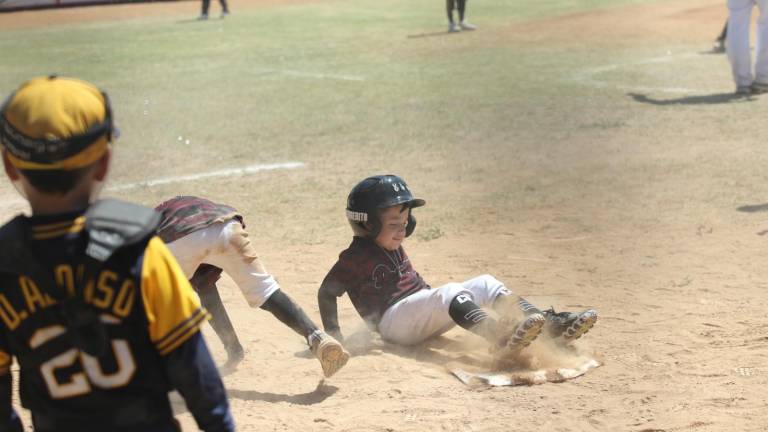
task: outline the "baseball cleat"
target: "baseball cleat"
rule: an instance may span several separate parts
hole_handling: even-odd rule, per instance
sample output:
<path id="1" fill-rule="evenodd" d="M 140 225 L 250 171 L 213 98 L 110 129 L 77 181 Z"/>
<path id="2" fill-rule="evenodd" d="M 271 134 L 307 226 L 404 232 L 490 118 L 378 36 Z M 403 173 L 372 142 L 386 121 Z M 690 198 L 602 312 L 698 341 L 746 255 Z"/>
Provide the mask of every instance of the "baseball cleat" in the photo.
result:
<path id="1" fill-rule="evenodd" d="M 538 336 L 541 332 L 546 320 L 542 314 L 538 313 L 534 313 L 526 317 L 518 323 L 513 332 L 507 339 L 505 350 L 508 352 L 518 352 L 531 344 Z"/>
<path id="2" fill-rule="evenodd" d="M 543 312 L 546 318 L 546 330 L 552 338 L 562 337 L 566 343 L 571 342 L 579 338 L 593 327 L 599 316 L 595 310 L 589 309 L 579 313 L 565 312 L 556 313 L 553 308 Z"/>
<path id="3" fill-rule="evenodd" d="M 323 370 L 324 376 L 327 378 L 333 375 L 346 365 L 350 356 L 340 343 L 330 336 L 322 332 L 318 337 L 316 337 L 313 344 L 310 349 L 320 362 Z"/>
<path id="4" fill-rule="evenodd" d="M 196 19 L 199 20 L 208 20 L 209 17 L 207 13 L 203 13 Z"/>
<path id="5" fill-rule="evenodd" d="M 225 17 L 229 16 L 229 12 L 225 10 L 226 11 L 222 11 L 220 17 L 222 19 L 227 18 Z"/>
<path id="6" fill-rule="evenodd" d="M 750 86 L 738 86 L 735 92 L 736 96 L 748 96 L 752 94 L 753 94 L 753 90 L 754 84 Z"/>
<path id="7" fill-rule="evenodd" d="M 448 31 L 449 33 L 458 32 L 460 31 L 459 27 L 456 23 L 452 22 L 450 22 L 448 27 Z"/>
<path id="8" fill-rule="evenodd" d="M 768 83 L 762 83 L 755 81 L 750 87 L 751 93 L 754 94 L 761 94 L 768 93 Z"/>
<path id="9" fill-rule="evenodd" d="M 469 31 L 475 30 L 478 27 L 466 21 L 462 21 L 458 24 L 461 28 L 461 29 Z"/>
<path id="10" fill-rule="evenodd" d="M 712 52 L 715 53 L 725 53 L 726 49 L 724 40 L 717 40 L 713 43 Z"/>

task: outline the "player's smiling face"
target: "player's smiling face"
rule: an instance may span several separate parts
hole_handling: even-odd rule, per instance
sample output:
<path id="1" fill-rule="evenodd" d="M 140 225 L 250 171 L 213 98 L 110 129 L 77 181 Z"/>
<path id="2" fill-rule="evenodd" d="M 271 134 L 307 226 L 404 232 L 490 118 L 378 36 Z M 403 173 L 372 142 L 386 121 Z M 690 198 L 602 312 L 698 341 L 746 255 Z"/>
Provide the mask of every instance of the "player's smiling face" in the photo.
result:
<path id="1" fill-rule="evenodd" d="M 393 251 L 399 247 L 405 238 L 405 231 L 407 224 L 410 209 L 405 206 L 400 205 L 387 208 L 381 211 L 379 216 L 382 224 L 382 229 L 378 236 L 374 239 L 377 244 L 386 250 Z"/>

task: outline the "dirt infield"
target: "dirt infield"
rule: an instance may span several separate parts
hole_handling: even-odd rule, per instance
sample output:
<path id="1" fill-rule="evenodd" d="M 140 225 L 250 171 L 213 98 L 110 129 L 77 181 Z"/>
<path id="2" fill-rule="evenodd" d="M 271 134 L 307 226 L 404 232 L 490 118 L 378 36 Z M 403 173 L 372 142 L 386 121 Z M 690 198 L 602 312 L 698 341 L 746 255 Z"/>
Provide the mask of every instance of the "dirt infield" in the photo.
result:
<path id="1" fill-rule="evenodd" d="M 711 1 L 687 0 L 683 1 L 653 3 L 653 5 L 638 5 L 594 11 L 578 13 L 516 25 L 510 25 L 508 36 L 513 37 L 529 37 L 531 41 L 579 44 L 602 44 L 614 46 L 620 45 L 647 44 L 662 42 L 692 42 L 713 40 L 718 34 L 727 17 L 727 10 L 723 2 Z"/>

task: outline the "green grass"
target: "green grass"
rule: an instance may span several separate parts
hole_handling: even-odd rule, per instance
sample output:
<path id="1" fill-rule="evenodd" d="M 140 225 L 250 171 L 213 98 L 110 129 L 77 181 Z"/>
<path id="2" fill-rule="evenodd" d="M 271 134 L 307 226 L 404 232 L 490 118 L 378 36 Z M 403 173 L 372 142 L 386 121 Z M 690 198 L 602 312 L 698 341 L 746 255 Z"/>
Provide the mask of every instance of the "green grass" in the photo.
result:
<path id="1" fill-rule="evenodd" d="M 588 188 L 596 188 L 618 168 L 605 160 L 605 149 L 618 152 L 623 142 L 615 137 L 652 127 L 660 117 L 628 98 L 623 83 L 655 86 L 692 84 L 690 79 L 709 80 L 712 66 L 723 59 L 706 58 L 685 75 L 677 74 L 674 65 L 631 66 L 634 60 L 661 55 L 657 46 L 639 47 L 633 52 L 620 47 L 528 42 L 527 34 L 516 34 L 511 25 L 544 18 L 640 2 L 635 0 L 469 1 L 469 16 L 481 29 L 471 34 L 445 35 L 444 5 L 436 0 L 347 1 L 331 0 L 317 3 L 237 10 L 229 19 L 195 22 L 187 15 L 0 32 L 0 94 L 7 93 L 28 77 L 54 72 L 92 80 L 111 94 L 121 132 L 112 181 L 125 182 L 263 162 L 298 160 L 309 163 L 305 171 L 173 185 L 127 194 L 147 204 L 174 193 L 212 194 L 236 203 L 246 211 L 282 213 L 314 201 L 331 222 L 347 190 L 356 180 L 375 172 L 400 172 L 433 201 L 443 204 L 459 199 L 461 207 L 516 210 L 527 206 L 550 205 L 567 199 L 547 177 L 562 173 Z M 631 65 L 597 77 L 607 83 L 603 88 L 586 85 L 575 78 L 581 70 L 613 63 Z M 707 107 L 703 117 L 718 118 L 723 114 L 715 107 Z M 266 209 L 263 200 L 276 194 L 272 209 Z M 459 210 L 457 220 L 472 218 Z M 446 214 L 444 204 L 435 212 Z"/>

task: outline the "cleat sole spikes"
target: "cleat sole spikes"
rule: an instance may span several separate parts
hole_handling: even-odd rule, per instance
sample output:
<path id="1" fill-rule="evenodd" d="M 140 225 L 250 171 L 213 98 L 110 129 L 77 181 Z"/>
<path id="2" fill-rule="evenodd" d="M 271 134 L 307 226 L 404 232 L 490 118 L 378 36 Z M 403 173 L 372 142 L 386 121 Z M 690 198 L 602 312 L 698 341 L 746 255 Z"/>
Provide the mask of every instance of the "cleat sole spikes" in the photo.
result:
<path id="1" fill-rule="evenodd" d="M 563 334 L 563 337 L 566 342 L 571 342 L 576 340 L 589 331 L 593 327 L 597 320 L 598 316 L 596 311 L 590 309 L 579 314 L 578 318 L 567 328 Z"/>

